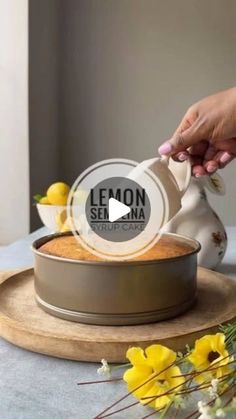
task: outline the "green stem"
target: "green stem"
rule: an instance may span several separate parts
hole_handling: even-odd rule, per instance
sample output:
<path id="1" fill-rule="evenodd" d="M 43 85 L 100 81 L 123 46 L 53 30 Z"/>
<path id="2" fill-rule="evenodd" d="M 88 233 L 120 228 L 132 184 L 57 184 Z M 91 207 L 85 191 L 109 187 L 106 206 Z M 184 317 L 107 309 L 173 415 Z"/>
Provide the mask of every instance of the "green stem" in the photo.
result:
<path id="1" fill-rule="evenodd" d="M 161 413 L 160 415 L 160 419 L 163 419 L 164 418 L 166 414 L 169 410 L 173 402 L 173 398 L 165 407 Z"/>
<path id="2" fill-rule="evenodd" d="M 117 370 L 123 368 L 133 365 L 130 363 L 126 363 L 124 364 L 117 365 L 113 366 L 110 366 L 111 371 Z"/>

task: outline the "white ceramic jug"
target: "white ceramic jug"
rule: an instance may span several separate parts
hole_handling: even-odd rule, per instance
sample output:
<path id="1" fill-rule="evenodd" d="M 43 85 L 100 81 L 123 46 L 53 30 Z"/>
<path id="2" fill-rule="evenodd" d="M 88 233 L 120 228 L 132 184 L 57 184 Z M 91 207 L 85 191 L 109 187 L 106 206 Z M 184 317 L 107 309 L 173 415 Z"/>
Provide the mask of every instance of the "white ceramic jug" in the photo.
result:
<path id="1" fill-rule="evenodd" d="M 171 220 L 178 212 L 182 207 L 181 200 L 187 189 L 189 185 L 191 178 L 191 165 L 189 161 L 187 161 L 180 163 L 175 162 L 168 157 L 157 157 L 143 161 L 139 164 L 131 171 L 127 177 L 138 182 L 141 181 L 144 172 L 149 172 L 153 174 L 165 191 L 166 195 L 166 205 L 168 209 L 168 215 L 167 220 Z"/>
<path id="2" fill-rule="evenodd" d="M 198 263 L 199 265 L 207 268 L 214 269 L 219 265 L 225 253 L 227 245 L 227 238 L 225 229 L 221 221 L 218 216 L 209 204 L 205 190 L 205 187 L 212 192 L 219 195 L 224 195 L 225 190 L 222 178 L 217 174 L 210 176 L 207 176 L 197 179 L 192 176 L 190 184 L 185 194 L 182 199 L 182 207 L 180 211 L 163 227 L 162 231 L 182 234 L 194 238 L 199 241 L 202 247 L 198 255 Z"/>

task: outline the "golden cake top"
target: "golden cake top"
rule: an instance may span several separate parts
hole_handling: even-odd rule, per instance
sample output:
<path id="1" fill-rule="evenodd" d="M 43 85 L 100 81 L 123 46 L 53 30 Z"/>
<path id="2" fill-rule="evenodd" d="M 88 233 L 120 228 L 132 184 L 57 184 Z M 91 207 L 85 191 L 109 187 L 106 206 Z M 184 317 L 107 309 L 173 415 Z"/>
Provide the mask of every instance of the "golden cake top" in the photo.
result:
<path id="1" fill-rule="evenodd" d="M 102 259 L 83 248 L 79 243 L 74 236 L 64 236 L 60 237 L 57 237 L 47 242 L 40 247 L 39 251 L 46 254 L 55 256 L 63 258 L 78 260 L 97 261 L 105 260 L 107 259 Z M 171 258 L 191 253 L 193 249 L 189 244 L 181 242 L 176 238 L 173 237 L 163 236 L 154 246 L 145 253 L 130 260 L 141 261 L 145 261 Z"/>

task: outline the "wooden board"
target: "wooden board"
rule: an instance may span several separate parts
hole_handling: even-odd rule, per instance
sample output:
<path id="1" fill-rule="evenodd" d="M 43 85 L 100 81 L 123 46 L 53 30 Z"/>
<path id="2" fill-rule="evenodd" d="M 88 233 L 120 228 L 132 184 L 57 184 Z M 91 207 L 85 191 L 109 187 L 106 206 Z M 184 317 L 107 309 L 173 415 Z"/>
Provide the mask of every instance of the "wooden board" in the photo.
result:
<path id="1" fill-rule="evenodd" d="M 99 361 L 104 358 L 111 362 L 125 362 L 125 353 L 129 346 L 139 345 L 144 347 L 152 343 L 160 343 L 168 346 L 176 350 L 183 350 L 186 344 L 192 345 L 195 339 L 208 332 L 215 332 L 219 324 L 232 321 L 236 318 L 236 282 L 218 273 L 201 268 L 198 268 L 198 300 L 194 307 L 185 314 L 174 319 L 157 323 L 137 326 L 98 326 L 88 325 L 71 322 L 54 317 L 46 313 L 36 305 L 34 297 L 34 275 L 32 269 L 14 273 L 0 273 L 0 335 L 14 344 L 32 351 L 63 358 L 86 361 Z"/>

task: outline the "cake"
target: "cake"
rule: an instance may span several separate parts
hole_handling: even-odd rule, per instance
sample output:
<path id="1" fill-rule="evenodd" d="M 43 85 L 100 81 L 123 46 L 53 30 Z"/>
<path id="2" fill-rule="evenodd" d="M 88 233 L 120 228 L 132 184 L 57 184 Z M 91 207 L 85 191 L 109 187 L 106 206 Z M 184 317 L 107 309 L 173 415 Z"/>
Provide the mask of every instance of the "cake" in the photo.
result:
<path id="1" fill-rule="evenodd" d="M 54 238 L 50 240 L 41 246 L 38 250 L 42 253 L 59 257 L 64 258 L 78 260 L 97 261 L 101 261 L 102 259 L 90 252 L 83 248 L 74 236 L 69 235 Z M 180 256 L 191 253 L 193 249 L 189 244 L 181 242 L 181 241 L 174 237 L 162 236 L 160 240 L 150 249 L 147 252 L 130 260 L 141 261 L 145 261 L 171 258 Z"/>

